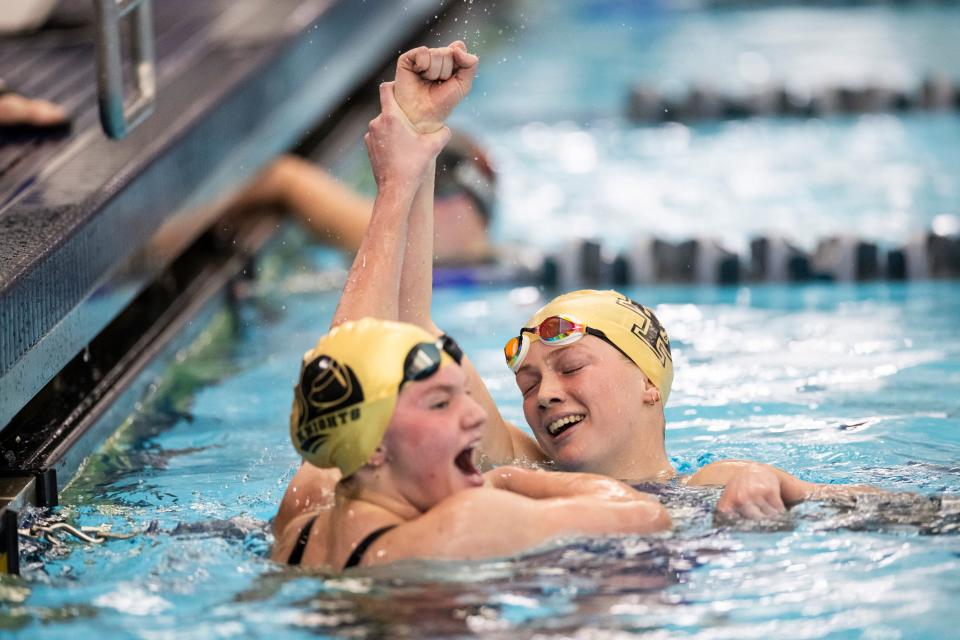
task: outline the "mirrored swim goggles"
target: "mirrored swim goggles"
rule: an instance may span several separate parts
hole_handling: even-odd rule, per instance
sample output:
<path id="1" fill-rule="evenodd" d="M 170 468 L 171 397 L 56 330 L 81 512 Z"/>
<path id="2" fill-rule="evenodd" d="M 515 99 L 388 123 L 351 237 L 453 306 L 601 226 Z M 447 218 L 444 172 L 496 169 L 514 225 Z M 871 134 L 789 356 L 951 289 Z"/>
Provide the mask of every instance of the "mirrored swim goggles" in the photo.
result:
<path id="1" fill-rule="evenodd" d="M 507 364 L 514 373 L 519 370 L 528 352 L 533 339 L 537 338 L 546 345 L 555 346 L 570 344 L 579 340 L 585 335 L 591 335 L 603 340 L 615 348 L 626 357 L 630 359 L 628 355 L 607 337 L 602 331 L 587 326 L 568 315 L 562 314 L 547 317 L 537 327 L 526 327 L 522 328 L 519 335 L 509 340 L 504 347 L 504 354 Z M 528 333 L 531 337 L 527 338 Z"/>
<path id="2" fill-rule="evenodd" d="M 442 362 L 442 352 L 447 353 L 459 366 L 463 357 L 463 352 L 457 343 L 450 336 L 442 335 L 435 343 L 419 343 L 413 346 L 404 360 L 403 377 L 399 385 L 398 392 L 407 382 L 420 381 L 430 377 L 438 371 Z"/>

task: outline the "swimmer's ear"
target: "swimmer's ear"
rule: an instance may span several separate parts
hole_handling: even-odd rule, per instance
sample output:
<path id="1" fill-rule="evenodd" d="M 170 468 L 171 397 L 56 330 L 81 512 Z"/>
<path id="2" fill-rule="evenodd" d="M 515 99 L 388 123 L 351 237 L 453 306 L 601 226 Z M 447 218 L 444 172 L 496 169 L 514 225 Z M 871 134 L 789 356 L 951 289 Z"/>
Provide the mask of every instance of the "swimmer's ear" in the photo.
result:
<path id="1" fill-rule="evenodd" d="M 654 405 L 661 401 L 660 393 L 656 386 L 653 385 L 652 381 L 645 377 L 645 388 L 641 395 L 642 400 L 645 405 Z"/>
<path id="2" fill-rule="evenodd" d="M 378 467 L 385 463 L 387 457 L 387 453 L 386 449 L 382 446 L 378 446 L 367 462 L 367 464 L 373 467 Z"/>

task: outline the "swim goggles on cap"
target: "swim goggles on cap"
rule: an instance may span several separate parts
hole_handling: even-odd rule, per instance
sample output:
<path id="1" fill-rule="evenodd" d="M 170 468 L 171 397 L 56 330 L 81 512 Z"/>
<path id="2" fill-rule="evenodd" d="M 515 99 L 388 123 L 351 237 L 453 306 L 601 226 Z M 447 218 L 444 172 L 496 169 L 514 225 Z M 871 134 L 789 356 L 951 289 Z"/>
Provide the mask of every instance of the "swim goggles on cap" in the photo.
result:
<path id="1" fill-rule="evenodd" d="M 404 362 L 403 377 L 398 388 L 402 389 L 403 385 L 408 382 L 424 380 L 437 372 L 441 364 L 442 356 L 441 351 L 446 352 L 459 366 L 463 357 L 463 352 L 454 340 L 446 335 L 442 335 L 435 343 L 419 343 L 413 346 L 407 355 Z"/>
<path id="2" fill-rule="evenodd" d="M 538 326 L 522 328 L 519 335 L 508 341 L 504 347 L 504 353 L 507 364 L 515 374 L 518 371 L 529 350 L 532 339 L 527 339 L 524 334 L 530 334 L 549 346 L 559 346 L 575 342 L 585 335 L 590 335 L 600 338 L 615 348 L 629 358 L 626 353 L 615 344 L 601 331 L 586 326 L 569 315 L 554 315 L 546 318 Z"/>

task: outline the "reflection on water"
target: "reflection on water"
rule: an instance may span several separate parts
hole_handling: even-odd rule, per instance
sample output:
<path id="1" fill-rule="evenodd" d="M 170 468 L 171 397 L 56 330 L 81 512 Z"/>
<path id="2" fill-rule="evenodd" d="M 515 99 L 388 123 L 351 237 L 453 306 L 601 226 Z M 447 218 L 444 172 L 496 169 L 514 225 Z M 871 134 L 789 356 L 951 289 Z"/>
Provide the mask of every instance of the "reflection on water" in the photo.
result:
<path id="1" fill-rule="evenodd" d="M 914 114 L 906 116 L 877 115 L 823 120 L 771 119 L 696 125 L 669 124 L 653 127 L 633 127 L 617 120 L 583 123 L 564 121 L 475 130 L 490 147 L 502 177 L 499 233 L 514 242 L 532 242 L 555 249 L 572 238 L 592 237 L 617 250 L 650 235 L 671 240 L 710 236 L 748 256 L 747 238 L 761 233 L 781 234 L 811 251 L 818 239 L 837 234 L 849 234 L 888 244 L 900 243 L 929 228 L 938 215 L 958 212 L 960 157 L 960 120 L 953 114 Z"/>
<path id="2" fill-rule="evenodd" d="M 91 461 L 54 518 L 141 534 L 95 547 L 72 540 L 30 543 L 24 580 L 6 579 L 0 592 L 0 625 L 34 638 L 86 635 L 110 627 L 120 636 L 205 638 L 215 635 L 402 637 L 493 637 L 663 635 L 721 637 L 856 635 L 876 626 L 895 634 L 947 637 L 955 622 L 951 593 L 960 564 L 960 445 L 956 402 L 939 391 L 960 376 L 960 338 L 954 322 L 960 301 L 958 284 L 762 287 L 750 291 L 668 287 L 630 291 L 670 320 L 678 352 L 677 389 L 668 408 L 668 452 L 682 473 L 727 456 L 763 460 L 815 481 L 873 483 L 903 495 L 805 503 L 777 521 L 753 523 L 715 521 L 713 511 L 719 490 L 672 485 L 642 487 L 660 495 L 678 527 L 670 536 L 561 541 L 515 559 L 462 563 L 410 562 L 336 578 L 279 566 L 267 561 L 268 524 L 297 461 L 285 435 L 289 396 L 302 348 L 332 314 L 335 295 L 282 294 L 282 279 L 269 295 L 288 312 L 265 315 L 254 301 L 240 309 L 233 348 L 196 353 L 199 370 L 233 372 L 223 376 L 198 376 L 188 356 L 181 363 L 183 380 L 204 379 L 180 397 L 176 412 L 156 412 L 171 405 L 161 392 L 144 404 L 124 431 Z M 436 295 L 437 321 L 458 335 L 509 416 L 523 424 L 517 395 L 496 340 L 520 325 L 540 300 L 499 290 L 450 291 Z M 874 370 L 877 357 L 898 363 L 895 371 L 877 376 L 819 376 L 820 372 Z M 784 345 L 804 340 L 817 357 L 792 359 Z M 912 352 L 926 354 L 915 362 L 897 360 Z"/>

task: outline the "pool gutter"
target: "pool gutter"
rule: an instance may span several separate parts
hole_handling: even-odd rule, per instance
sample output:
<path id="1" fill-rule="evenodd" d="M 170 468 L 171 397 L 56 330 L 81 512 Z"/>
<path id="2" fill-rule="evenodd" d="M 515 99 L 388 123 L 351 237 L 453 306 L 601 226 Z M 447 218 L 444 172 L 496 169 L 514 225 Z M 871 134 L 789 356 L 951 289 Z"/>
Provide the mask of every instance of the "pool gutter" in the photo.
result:
<path id="1" fill-rule="evenodd" d="M 272 239 L 280 223 L 276 217 L 264 217 L 241 228 L 227 240 L 210 231 L 203 235 L 96 338 L 26 405 L 7 429 L 0 434 L 0 444 L 6 457 L 0 470 L 0 572 L 16 573 L 18 566 L 17 536 L 9 533 L 10 526 L 16 528 L 19 512 L 29 507 L 47 508 L 58 505 L 59 482 L 67 481 L 77 473 L 86 458 L 135 410 L 135 406 L 180 350 L 193 342 L 210 324 L 211 319 L 229 303 L 234 283 L 252 276 L 255 255 Z M 65 418 L 56 410 L 61 406 L 73 406 Z M 93 376 L 75 387 L 74 377 Z M 156 313 L 151 322 L 143 323 Z"/>

